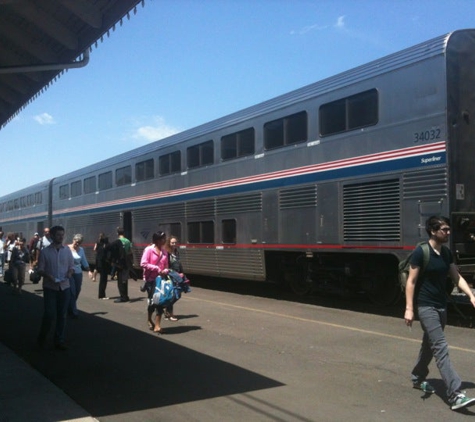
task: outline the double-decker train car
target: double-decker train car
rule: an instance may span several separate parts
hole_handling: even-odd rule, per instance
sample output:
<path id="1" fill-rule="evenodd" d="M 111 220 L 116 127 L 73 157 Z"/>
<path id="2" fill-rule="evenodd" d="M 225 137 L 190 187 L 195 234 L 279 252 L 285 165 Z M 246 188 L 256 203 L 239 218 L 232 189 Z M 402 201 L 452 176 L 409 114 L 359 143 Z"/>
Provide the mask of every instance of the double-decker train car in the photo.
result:
<path id="1" fill-rule="evenodd" d="M 450 216 L 452 224 L 451 246 L 461 270 L 471 281 L 475 263 L 475 165 L 475 133 L 471 116 L 475 113 L 475 30 L 461 30 L 442 36 L 211 122 L 54 179 L 44 184 L 50 210 L 43 210 L 44 221 L 28 207 L 4 205 L 25 193 L 18 192 L 1 199 L 0 225 L 16 231 L 35 231 L 42 225 L 62 224 L 70 236 L 77 232 L 85 235 L 88 260 L 93 261 L 92 245 L 101 231 L 113 238 L 117 226 L 124 226 L 128 237 L 133 240 L 136 265 L 153 232 L 159 229 L 177 236 L 181 242 L 181 256 L 186 273 L 264 281 L 287 281 L 298 294 L 313 291 L 366 292 L 375 303 L 390 304 L 399 298 L 398 263 L 418 242 L 427 239 L 423 223 L 432 214 Z"/>
<path id="2" fill-rule="evenodd" d="M 42 232 L 45 223 L 51 220 L 51 212 L 52 208 L 51 199 L 51 181 L 45 181 L 5 196 L 0 198 L 0 229 L 6 234 L 10 232 L 18 234 L 21 237 L 25 237 L 27 241 L 36 232 Z M 8 178 L 6 176 L 3 183 L 9 183 Z"/>

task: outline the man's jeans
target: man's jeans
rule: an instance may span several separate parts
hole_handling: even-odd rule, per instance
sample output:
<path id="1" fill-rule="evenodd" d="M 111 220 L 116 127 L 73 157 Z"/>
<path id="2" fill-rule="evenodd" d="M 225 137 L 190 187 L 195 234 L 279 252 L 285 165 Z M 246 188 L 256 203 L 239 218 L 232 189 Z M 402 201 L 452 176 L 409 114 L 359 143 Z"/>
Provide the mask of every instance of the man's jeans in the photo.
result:
<path id="1" fill-rule="evenodd" d="M 432 307 L 423 306 L 418 308 L 418 312 L 419 318 L 424 334 L 421 347 L 417 361 L 412 373 L 412 382 L 421 382 L 425 380 L 429 372 L 428 367 L 433 357 L 434 357 L 442 378 L 447 388 L 447 396 L 450 397 L 455 391 L 460 391 L 461 385 L 461 380 L 459 376 L 453 368 L 449 356 L 448 345 L 445 337 L 444 330 L 447 320 L 447 313 L 446 309 L 439 309 Z"/>
<path id="2" fill-rule="evenodd" d="M 52 325 L 53 320 L 56 319 L 56 326 L 54 336 L 54 341 L 55 345 L 64 343 L 65 339 L 64 335 L 65 331 L 67 310 L 70 302 L 71 292 L 70 288 L 60 291 L 45 288 L 43 292 L 44 300 L 44 311 L 40 333 L 38 339 L 39 343 L 44 343 Z"/>
<path id="3" fill-rule="evenodd" d="M 1 253 L 0 256 L 0 276 L 3 276 L 4 272 L 5 257 L 5 253 Z"/>

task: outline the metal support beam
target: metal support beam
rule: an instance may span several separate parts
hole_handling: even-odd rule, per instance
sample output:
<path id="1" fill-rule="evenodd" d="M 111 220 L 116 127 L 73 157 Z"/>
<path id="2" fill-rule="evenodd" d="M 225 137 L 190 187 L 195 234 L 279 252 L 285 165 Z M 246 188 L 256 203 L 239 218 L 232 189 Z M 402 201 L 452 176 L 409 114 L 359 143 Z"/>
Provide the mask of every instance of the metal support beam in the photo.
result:
<path id="1" fill-rule="evenodd" d="M 86 49 L 83 53 L 83 57 L 80 61 L 76 61 L 67 63 L 56 63 L 35 65 L 31 65 L 9 66 L 0 68 L 0 74 L 14 73 L 35 72 L 42 71 L 61 70 L 85 67 L 89 62 L 89 49 Z"/>

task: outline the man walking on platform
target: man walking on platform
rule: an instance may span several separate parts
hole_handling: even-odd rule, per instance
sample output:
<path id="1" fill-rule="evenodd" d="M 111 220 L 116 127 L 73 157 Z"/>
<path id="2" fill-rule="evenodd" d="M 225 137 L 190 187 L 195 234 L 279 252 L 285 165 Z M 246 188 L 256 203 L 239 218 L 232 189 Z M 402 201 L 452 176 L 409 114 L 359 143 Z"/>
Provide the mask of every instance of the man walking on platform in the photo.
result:
<path id="1" fill-rule="evenodd" d="M 113 264 L 117 270 L 118 290 L 119 290 L 120 298 L 114 302 L 129 302 L 128 289 L 128 285 L 129 271 L 133 264 L 132 243 L 125 236 L 125 231 L 121 226 L 117 230 L 118 238 L 111 246 L 111 252 Z"/>
<path id="2" fill-rule="evenodd" d="M 432 216 L 426 222 L 426 231 L 429 236 L 428 244 L 417 246 L 412 255 L 410 262 L 410 269 L 406 287 L 406 298 L 405 323 L 410 327 L 414 320 L 416 310 L 424 333 L 418 358 L 411 374 L 413 387 L 430 394 L 435 392 L 434 387 L 427 382 L 426 378 L 429 373 L 429 365 L 433 357 L 446 387 L 449 405 L 453 411 L 475 404 L 475 398 L 468 398 L 462 390 L 462 381 L 454 369 L 449 356 L 449 348 L 445 337 L 444 330 L 447 320 L 447 300 L 446 287 L 447 275 L 451 278 L 454 284 L 466 294 L 471 303 L 475 308 L 475 297 L 466 281 L 460 274 L 454 262 L 451 251 L 444 245 L 448 242 L 450 231 L 449 220 L 445 217 Z M 427 253 L 427 259 L 423 256 Z"/>
<path id="3" fill-rule="evenodd" d="M 62 350 L 66 350 L 65 340 L 64 336 L 65 332 L 66 318 L 67 311 L 70 300 L 70 288 L 69 279 L 74 271 L 74 262 L 72 254 L 68 246 L 63 246 L 63 242 L 65 233 L 64 228 L 60 226 L 55 226 L 50 229 L 52 243 L 40 252 L 38 264 L 38 272 L 43 278 L 44 312 L 39 336 L 38 337 L 38 344 L 43 348 L 47 336 L 51 328 L 53 320 L 56 319 L 56 325 L 54 337 L 55 348 Z"/>

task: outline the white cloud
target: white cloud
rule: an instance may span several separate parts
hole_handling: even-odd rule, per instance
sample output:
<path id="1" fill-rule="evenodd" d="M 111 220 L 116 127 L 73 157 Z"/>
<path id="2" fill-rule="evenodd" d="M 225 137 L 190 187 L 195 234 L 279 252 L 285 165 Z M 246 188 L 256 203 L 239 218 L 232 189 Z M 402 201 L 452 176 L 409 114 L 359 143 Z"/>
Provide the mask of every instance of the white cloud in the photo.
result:
<path id="1" fill-rule="evenodd" d="M 343 15 L 344 16 L 339 16 L 335 25 L 333 26 L 336 28 L 343 28 L 345 27 L 345 23 L 344 20 L 345 16 Z"/>
<path id="2" fill-rule="evenodd" d="M 323 26 L 316 24 L 312 25 L 306 26 L 298 30 L 293 30 L 289 33 L 292 35 L 303 35 L 309 32 L 316 30 L 323 30 L 329 27 L 327 26 Z"/>
<path id="3" fill-rule="evenodd" d="M 345 15 L 343 15 L 338 17 L 336 23 L 333 25 L 323 25 L 317 24 L 309 25 L 297 30 L 291 30 L 290 34 L 293 35 L 303 35 L 312 31 L 319 31 L 327 29 L 332 27 L 340 29 L 344 29 L 345 28 L 345 24 L 344 19 L 345 19 Z"/>
<path id="4" fill-rule="evenodd" d="M 42 113 L 33 117 L 35 121 L 41 125 L 51 125 L 56 123 L 56 122 L 52 116 L 50 114 L 46 113 Z"/>
<path id="5" fill-rule="evenodd" d="M 148 142 L 156 141 L 167 137 L 182 131 L 182 129 L 176 128 L 171 126 L 166 123 L 164 118 L 160 116 L 154 116 L 152 119 L 152 123 L 147 125 L 142 125 L 135 130 L 132 136 L 135 140 L 143 141 L 144 140 Z"/>

